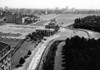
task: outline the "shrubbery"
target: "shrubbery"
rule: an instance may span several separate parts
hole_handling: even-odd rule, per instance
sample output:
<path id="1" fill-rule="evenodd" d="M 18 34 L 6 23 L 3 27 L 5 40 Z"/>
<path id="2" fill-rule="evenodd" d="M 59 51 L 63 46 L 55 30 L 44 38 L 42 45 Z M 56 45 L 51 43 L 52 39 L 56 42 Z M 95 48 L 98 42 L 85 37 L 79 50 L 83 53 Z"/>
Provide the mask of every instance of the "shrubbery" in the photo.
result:
<path id="1" fill-rule="evenodd" d="M 21 67 L 22 67 L 25 62 L 26 59 L 32 54 L 30 50 L 29 50 L 27 54 L 28 55 L 24 55 L 26 56 L 20 58 L 19 63 L 19 64 L 15 66 L 16 68 Z"/>
<path id="2" fill-rule="evenodd" d="M 24 58 L 20 58 L 19 63 L 19 64 L 23 64 L 25 61 L 25 59 Z"/>
<path id="3" fill-rule="evenodd" d="M 27 54 L 27 55 L 31 55 L 31 51 L 29 50 Z"/>
<path id="4" fill-rule="evenodd" d="M 22 65 L 23 64 L 19 64 L 14 67 L 18 68 L 22 66 Z"/>
<path id="5" fill-rule="evenodd" d="M 91 30 L 98 31 L 100 32 L 100 16 L 92 15 L 93 16 L 88 16 L 83 18 L 79 18 L 75 19 L 73 26 L 73 27 L 78 28 L 82 28 Z"/>
<path id="6" fill-rule="evenodd" d="M 64 67 L 64 70 L 100 70 L 100 39 L 97 40 L 93 39 L 88 39 L 88 40 L 84 38 L 81 38 L 77 36 L 74 36 L 76 37 L 72 37 L 71 39 L 67 38 L 69 39 L 66 39 L 66 45 L 64 46 L 63 47 L 62 53 L 63 57 L 62 56 L 64 64 L 61 65 Z"/>
<path id="7" fill-rule="evenodd" d="M 32 33 L 27 35 L 26 39 L 33 40 L 34 42 L 42 40 L 44 37 L 44 35 L 42 33 L 38 32 L 34 32 Z"/>

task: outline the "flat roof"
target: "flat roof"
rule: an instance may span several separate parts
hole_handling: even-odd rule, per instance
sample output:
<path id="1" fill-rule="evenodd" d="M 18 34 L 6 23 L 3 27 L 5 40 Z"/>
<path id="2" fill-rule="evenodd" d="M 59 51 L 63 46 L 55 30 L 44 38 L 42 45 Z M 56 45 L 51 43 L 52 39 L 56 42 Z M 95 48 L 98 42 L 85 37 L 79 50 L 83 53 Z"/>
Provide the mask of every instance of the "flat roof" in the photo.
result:
<path id="1" fill-rule="evenodd" d="M 49 30 L 54 31 L 56 29 L 48 29 L 44 28 L 46 29 L 42 28 L 38 28 L 35 30 Z"/>
<path id="2" fill-rule="evenodd" d="M 0 51 L 1 51 L 9 45 L 2 42 L 0 42 Z"/>

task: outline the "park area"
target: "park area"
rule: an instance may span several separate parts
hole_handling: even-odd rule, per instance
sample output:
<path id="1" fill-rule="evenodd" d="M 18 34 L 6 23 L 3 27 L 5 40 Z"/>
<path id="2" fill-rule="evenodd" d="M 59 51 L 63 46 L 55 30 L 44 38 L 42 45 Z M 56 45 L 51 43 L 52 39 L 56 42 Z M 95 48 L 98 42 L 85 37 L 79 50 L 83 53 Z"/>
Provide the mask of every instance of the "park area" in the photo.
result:
<path id="1" fill-rule="evenodd" d="M 19 33 L 16 34 L 12 33 L 6 33 L 0 32 L 0 36 L 7 36 L 18 37 L 22 35 Z"/>
<path id="2" fill-rule="evenodd" d="M 80 18 L 90 15 L 95 15 L 93 14 L 59 14 L 58 18 L 57 16 L 56 19 L 58 23 L 58 25 L 66 24 L 70 23 L 74 23 L 74 21 L 76 18 Z"/>
<path id="3" fill-rule="evenodd" d="M 27 36 L 25 35 L 29 35 L 27 34 L 34 32 L 36 28 L 40 28 L 38 26 L 34 26 L 26 25 L 17 25 L 8 24 L 0 26 L 0 37 L 1 37 L 5 38 L 3 37 L 10 38 L 23 39 Z"/>

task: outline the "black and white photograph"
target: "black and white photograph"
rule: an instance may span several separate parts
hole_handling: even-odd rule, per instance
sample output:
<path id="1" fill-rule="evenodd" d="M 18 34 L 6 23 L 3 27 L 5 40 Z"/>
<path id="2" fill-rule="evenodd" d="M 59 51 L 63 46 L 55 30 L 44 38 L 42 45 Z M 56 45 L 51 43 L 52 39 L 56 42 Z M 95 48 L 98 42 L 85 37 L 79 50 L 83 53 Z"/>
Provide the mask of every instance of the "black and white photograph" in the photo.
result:
<path id="1" fill-rule="evenodd" d="M 100 70 L 100 1 L 98 0 L 0 0 L 0 70 Z"/>

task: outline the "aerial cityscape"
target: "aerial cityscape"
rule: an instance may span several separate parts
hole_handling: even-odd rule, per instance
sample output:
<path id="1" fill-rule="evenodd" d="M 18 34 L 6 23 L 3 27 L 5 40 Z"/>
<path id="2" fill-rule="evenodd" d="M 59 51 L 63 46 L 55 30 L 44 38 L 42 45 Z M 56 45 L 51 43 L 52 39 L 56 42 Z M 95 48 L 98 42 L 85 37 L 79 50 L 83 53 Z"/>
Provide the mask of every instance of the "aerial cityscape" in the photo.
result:
<path id="1" fill-rule="evenodd" d="M 0 70 L 100 70 L 100 11 L 99 4 L 96 2 L 92 1 L 91 0 L 91 4 L 81 5 L 82 4 L 81 2 L 85 3 L 86 1 L 68 1 L 68 5 L 67 5 L 66 1 L 62 0 L 57 3 L 56 2 L 57 0 L 52 1 L 54 0 L 49 1 L 43 0 L 43 1 L 37 0 L 36 2 L 31 0 L 24 0 L 19 1 L 15 0 L 8 0 L 10 1 L 5 0 L 1 0 L 0 3 Z M 39 5 L 37 5 L 37 1 L 40 1 Z M 90 0 L 87 0 L 87 4 L 88 2 L 89 4 Z M 32 2 L 36 3 L 33 6 Z M 80 3 L 80 8 L 77 4 Z M 52 4 L 52 7 L 48 6 Z M 44 3 L 48 3 L 49 5 L 48 5 Z M 53 8 L 53 3 L 55 4 Z M 92 9 L 92 5 L 95 5 L 93 7 Z M 43 5 L 43 7 L 40 6 Z M 18 4 L 20 5 L 15 5 Z"/>

